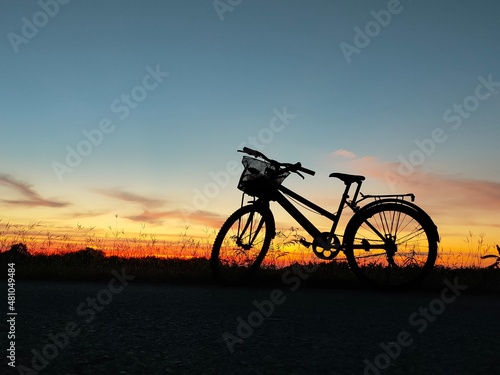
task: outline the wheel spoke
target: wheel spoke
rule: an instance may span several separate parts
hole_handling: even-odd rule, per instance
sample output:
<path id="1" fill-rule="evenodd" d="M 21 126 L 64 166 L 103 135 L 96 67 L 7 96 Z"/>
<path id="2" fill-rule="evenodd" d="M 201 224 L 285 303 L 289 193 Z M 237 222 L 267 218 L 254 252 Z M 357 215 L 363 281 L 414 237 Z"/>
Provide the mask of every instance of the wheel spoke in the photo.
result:
<path id="1" fill-rule="evenodd" d="M 217 235 L 212 251 L 211 262 L 212 271 L 217 280 L 226 284 L 234 284 L 242 281 L 248 278 L 260 265 L 269 247 L 271 239 L 271 233 L 268 228 L 273 225 L 272 213 L 267 209 L 260 209 L 252 204 L 241 208 L 228 218 Z"/>
<path id="2" fill-rule="evenodd" d="M 428 239 L 433 223 L 423 215 L 419 215 L 415 209 L 401 204 L 393 203 L 389 203 L 382 205 L 374 206 L 354 216 L 346 231 L 346 255 L 353 271 L 363 280 L 376 285 L 398 286 L 409 285 L 423 278 L 431 269 L 435 261 L 437 250 L 437 243 Z M 356 245 L 349 251 L 349 244 Z"/>

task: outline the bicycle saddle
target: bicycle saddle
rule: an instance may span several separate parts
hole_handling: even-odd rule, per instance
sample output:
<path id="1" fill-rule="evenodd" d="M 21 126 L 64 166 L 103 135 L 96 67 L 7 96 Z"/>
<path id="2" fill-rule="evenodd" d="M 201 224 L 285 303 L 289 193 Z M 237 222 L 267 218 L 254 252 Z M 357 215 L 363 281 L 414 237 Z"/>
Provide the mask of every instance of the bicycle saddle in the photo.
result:
<path id="1" fill-rule="evenodd" d="M 330 177 L 334 177 L 339 179 L 345 183 L 347 184 L 356 183 L 360 183 L 360 182 L 365 180 L 365 177 L 360 175 L 355 175 L 340 173 L 332 173 L 328 176 Z"/>

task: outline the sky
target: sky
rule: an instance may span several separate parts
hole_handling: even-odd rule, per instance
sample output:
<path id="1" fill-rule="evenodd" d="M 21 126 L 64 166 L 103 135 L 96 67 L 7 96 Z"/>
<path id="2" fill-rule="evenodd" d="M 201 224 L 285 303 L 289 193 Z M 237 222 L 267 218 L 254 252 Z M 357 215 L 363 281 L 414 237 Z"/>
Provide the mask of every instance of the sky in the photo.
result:
<path id="1" fill-rule="evenodd" d="M 152 233 L 175 236 L 190 227 L 194 234 L 205 228 L 217 228 L 240 205 L 241 193 L 236 189 L 242 156 L 235 151 L 245 145 L 259 150 L 280 161 L 299 162 L 318 173 L 304 180 L 292 175 L 284 184 L 328 209 L 335 210 L 343 185 L 327 176 L 332 171 L 367 175 L 362 191 L 372 194 L 416 193 L 416 201 L 438 224 L 444 249 L 459 249 L 468 233 L 483 234 L 488 243 L 500 243 L 500 177 L 499 170 L 500 68 L 499 22 L 500 6 L 497 1 L 335 1 L 261 0 L 85 1 L 69 0 L 9 1 L 0 4 L 0 104 L 0 216 L 1 222 L 23 225 L 39 222 L 39 227 L 58 235 L 78 227 L 123 228 L 125 232 L 138 232 L 143 224 Z M 277 209 L 278 224 L 287 227 L 294 222 Z"/>

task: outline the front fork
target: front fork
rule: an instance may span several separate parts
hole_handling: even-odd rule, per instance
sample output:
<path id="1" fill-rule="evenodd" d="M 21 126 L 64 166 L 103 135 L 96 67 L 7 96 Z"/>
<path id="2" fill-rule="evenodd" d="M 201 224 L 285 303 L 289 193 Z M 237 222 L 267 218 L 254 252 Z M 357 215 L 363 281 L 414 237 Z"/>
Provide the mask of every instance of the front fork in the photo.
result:
<path id="1" fill-rule="evenodd" d="M 242 229 L 241 228 L 242 223 L 240 217 L 238 224 L 238 236 L 236 240 L 236 244 L 241 247 L 245 250 L 250 250 L 253 246 L 254 242 L 261 230 L 264 223 L 264 216 L 262 216 L 257 225 L 256 230 L 254 224 L 254 214 L 259 211 L 263 213 L 266 209 L 272 217 L 269 205 L 269 201 L 260 199 L 255 199 L 247 203 L 256 206 L 258 209 L 251 211 Z M 276 231 L 274 225 L 274 219 L 273 224 L 271 228 L 267 228 L 270 232 L 272 240 L 276 235 Z M 249 240 L 245 242 L 241 240 L 249 230 Z M 245 194 L 243 193 L 241 204 L 242 208 L 245 204 L 244 198 Z"/>
<path id="2" fill-rule="evenodd" d="M 255 230 L 254 229 L 254 217 L 255 211 L 251 211 L 248 218 L 244 224 L 244 229 L 240 230 L 241 223 L 241 219 L 239 220 L 238 227 L 238 237 L 236 241 L 236 244 L 241 247 L 245 250 L 250 250 L 253 246 L 253 244 L 263 225 L 264 220 L 263 216 L 259 221 Z M 242 239 L 245 235 L 248 230 L 248 240 L 245 244 Z"/>

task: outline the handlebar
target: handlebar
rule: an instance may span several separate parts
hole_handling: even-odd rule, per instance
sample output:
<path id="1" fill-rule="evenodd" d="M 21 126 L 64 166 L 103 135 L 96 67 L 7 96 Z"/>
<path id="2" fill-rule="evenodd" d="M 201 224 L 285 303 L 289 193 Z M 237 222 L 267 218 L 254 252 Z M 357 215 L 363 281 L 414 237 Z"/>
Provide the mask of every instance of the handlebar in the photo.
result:
<path id="1" fill-rule="evenodd" d="M 280 171 L 285 171 L 294 172 L 300 175 L 299 171 L 313 176 L 315 175 L 315 171 L 309 169 L 301 166 L 300 161 L 294 164 L 288 163 L 281 163 L 276 161 L 269 158 L 259 151 L 251 149 L 247 147 L 243 147 L 243 149 L 237 151 L 240 152 L 245 153 L 249 155 L 257 158 L 261 158 L 267 161 L 272 165 L 279 169 L 285 167 Z"/>
<path id="2" fill-rule="evenodd" d="M 243 147 L 243 149 L 242 150 L 238 150 L 238 152 L 246 153 L 247 154 L 255 157 L 259 157 L 263 158 L 268 161 L 271 161 L 265 155 L 260 152 L 256 150 L 251 149 L 247 147 Z"/>
<path id="3" fill-rule="evenodd" d="M 303 167 L 300 166 L 300 163 L 297 164 L 299 164 L 299 168 L 298 170 L 302 172 L 310 175 L 313 176 L 315 175 L 315 171 L 311 170 L 307 168 Z"/>

